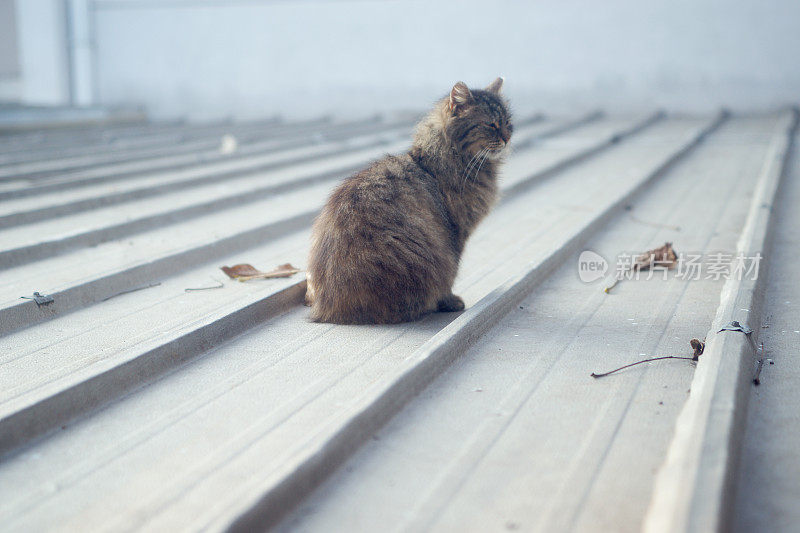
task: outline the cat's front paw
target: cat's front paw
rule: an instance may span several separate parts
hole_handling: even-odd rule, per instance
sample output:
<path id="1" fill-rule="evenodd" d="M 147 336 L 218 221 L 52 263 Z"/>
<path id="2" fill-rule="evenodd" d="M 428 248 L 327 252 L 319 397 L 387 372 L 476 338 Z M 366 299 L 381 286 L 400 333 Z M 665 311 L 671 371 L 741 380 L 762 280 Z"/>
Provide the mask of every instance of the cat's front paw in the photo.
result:
<path id="1" fill-rule="evenodd" d="M 451 294 L 441 299 L 438 303 L 438 311 L 443 312 L 456 312 L 464 310 L 465 306 L 464 302 L 462 298 L 453 294 Z"/>

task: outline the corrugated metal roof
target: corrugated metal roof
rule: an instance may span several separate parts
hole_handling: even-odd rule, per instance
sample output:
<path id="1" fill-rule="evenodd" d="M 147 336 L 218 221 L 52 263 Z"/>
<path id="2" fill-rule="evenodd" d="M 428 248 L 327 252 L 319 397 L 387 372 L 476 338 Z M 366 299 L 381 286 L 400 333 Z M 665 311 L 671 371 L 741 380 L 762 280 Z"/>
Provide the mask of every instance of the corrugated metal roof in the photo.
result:
<path id="1" fill-rule="evenodd" d="M 788 157 L 797 121 L 794 110 L 765 115 L 692 117 L 679 115 L 526 117 L 518 123 L 514 150 L 502 176 L 503 200 L 470 239 L 455 288 L 468 304 L 464 313 L 431 315 L 415 323 L 390 326 L 335 326 L 308 322 L 302 274 L 288 279 L 230 282 L 218 267 L 247 262 L 266 269 L 283 262 L 304 266 L 311 221 L 336 181 L 378 156 L 406 148 L 414 118 L 286 123 L 144 124 L 7 135 L 0 145 L 0 489 L 0 520 L 8 530 L 75 529 L 278 529 L 318 531 L 429 530 L 707 530 L 729 526 L 740 452 L 753 367 L 763 354 L 755 343 L 777 343 L 775 330 L 763 327 L 774 302 L 770 283 L 788 292 L 783 276 L 796 276 L 781 246 L 770 247 L 773 226 L 793 222 L 793 207 L 772 208 L 778 190 L 797 197 L 797 159 Z M 701 255 L 706 269 L 715 252 L 765 255 L 764 264 L 782 263 L 783 274 L 750 281 L 711 275 L 689 280 L 675 272 L 623 282 L 608 293 L 602 291 L 620 254 L 634 255 L 669 241 L 683 254 Z M 690 338 L 708 340 L 701 362 L 661 361 L 595 380 L 589 374 L 657 355 L 691 355 Z M 589 249 L 608 261 L 606 280 L 583 284 L 578 278 L 577 257 Z M 752 335 L 719 330 L 734 319 L 756 330 Z M 783 305 L 780 313 L 798 317 L 798 306 Z M 35 292 L 53 299 L 47 304 L 28 299 Z"/>

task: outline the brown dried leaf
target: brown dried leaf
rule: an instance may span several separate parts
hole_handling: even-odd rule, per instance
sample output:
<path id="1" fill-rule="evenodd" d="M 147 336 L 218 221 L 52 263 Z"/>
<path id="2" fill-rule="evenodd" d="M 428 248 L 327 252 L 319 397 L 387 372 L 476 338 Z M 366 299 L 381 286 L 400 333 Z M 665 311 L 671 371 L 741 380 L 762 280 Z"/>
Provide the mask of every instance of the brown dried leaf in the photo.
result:
<path id="1" fill-rule="evenodd" d="M 649 269 L 655 266 L 664 267 L 671 269 L 676 267 L 678 258 L 670 242 L 666 242 L 663 246 L 646 252 L 637 257 L 633 268 L 640 271 Z"/>
<path id="2" fill-rule="evenodd" d="M 246 281 L 254 279 L 265 279 L 289 277 L 301 271 L 288 263 L 277 266 L 274 270 L 266 272 L 261 271 L 249 264 L 241 264 L 231 267 L 225 266 L 221 267 L 222 271 L 231 278 L 240 281 Z"/>
<path id="3" fill-rule="evenodd" d="M 238 264 L 231 267 L 225 266 L 221 267 L 222 271 L 231 278 L 234 279 L 241 276 L 247 276 L 256 275 L 262 272 L 257 269 L 249 264 Z"/>
<path id="4" fill-rule="evenodd" d="M 665 267 L 670 270 L 677 266 L 678 258 L 670 242 L 666 242 L 663 246 L 646 252 L 636 257 L 634 264 L 630 268 L 630 270 L 639 271 L 643 271 L 648 270 L 653 267 Z M 605 287 L 603 291 L 607 294 L 624 278 L 618 274 L 611 284 Z"/>
<path id="5" fill-rule="evenodd" d="M 693 339 L 689 342 L 694 351 L 692 359 L 695 361 L 699 361 L 699 356 L 703 354 L 705 347 L 705 342 L 697 339 Z"/>

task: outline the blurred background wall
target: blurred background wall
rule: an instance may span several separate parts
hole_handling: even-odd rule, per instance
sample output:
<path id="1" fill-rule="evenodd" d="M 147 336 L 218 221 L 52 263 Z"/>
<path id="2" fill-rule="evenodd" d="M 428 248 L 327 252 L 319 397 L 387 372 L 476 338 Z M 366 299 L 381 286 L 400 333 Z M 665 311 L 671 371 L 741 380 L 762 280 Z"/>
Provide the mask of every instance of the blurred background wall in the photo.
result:
<path id="1" fill-rule="evenodd" d="M 599 105 L 612 109 L 665 108 L 702 111 L 726 105 L 739 109 L 762 109 L 797 101 L 800 90 L 800 31 L 800 0 L 542 0 L 534 2 L 457 0 L 0 0 L 0 99 L 56 105 L 143 105 L 154 118 L 186 117 L 200 119 L 273 115 L 366 114 L 379 110 L 423 108 L 461 78 L 469 84 L 486 84 L 498 74 L 506 77 L 507 91 L 518 107 L 561 110 Z"/>

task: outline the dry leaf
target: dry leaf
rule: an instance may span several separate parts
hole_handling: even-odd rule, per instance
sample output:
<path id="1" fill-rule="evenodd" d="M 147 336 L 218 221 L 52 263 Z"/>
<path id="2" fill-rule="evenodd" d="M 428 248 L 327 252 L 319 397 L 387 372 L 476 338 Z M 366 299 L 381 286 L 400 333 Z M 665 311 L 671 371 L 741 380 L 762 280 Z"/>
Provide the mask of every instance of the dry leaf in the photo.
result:
<path id="1" fill-rule="evenodd" d="M 275 269 L 268 272 L 263 272 L 248 264 L 239 264 L 232 267 L 225 266 L 221 267 L 222 271 L 231 278 L 240 281 L 246 281 L 254 279 L 264 279 L 289 277 L 301 271 L 288 263 L 277 266 Z"/>
<path id="2" fill-rule="evenodd" d="M 638 256 L 629 270 L 640 271 L 648 270 L 653 267 L 665 267 L 668 269 L 672 269 L 676 267 L 678 262 L 678 257 L 670 242 L 666 242 L 663 246 L 648 251 Z M 608 294 L 624 277 L 618 274 L 611 284 L 604 288 L 604 292 Z"/>
<path id="3" fill-rule="evenodd" d="M 699 356 L 703 354 L 705 347 L 705 342 L 697 339 L 693 339 L 689 342 L 694 351 L 692 359 L 695 361 L 699 361 Z"/>
<path id="4" fill-rule="evenodd" d="M 638 256 L 633 267 L 636 270 L 647 270 L 654 266 L 663 267 L 670 269 L 674 268 L 677 264 L 678 258 L 670 242 L 666 242 L 663 246 L 646 252 Z"/>
<path id="5" fill-rule="evenodd" d="M 220 268 L 225 274 L 234 279 L 238 277 L 256 275 L 262 272 L 257 269 L 249 264 L 237 264 L 232 267 L 224 266 Z"/>

